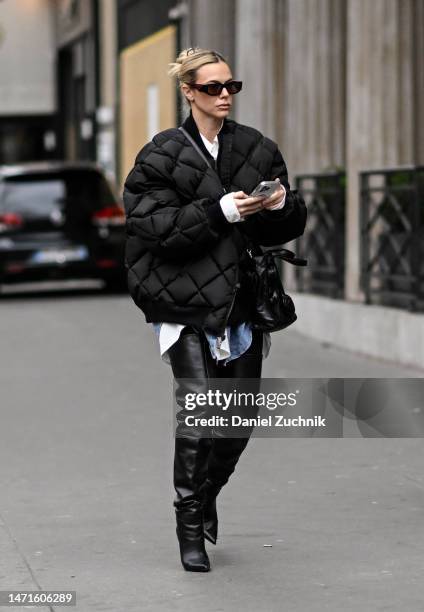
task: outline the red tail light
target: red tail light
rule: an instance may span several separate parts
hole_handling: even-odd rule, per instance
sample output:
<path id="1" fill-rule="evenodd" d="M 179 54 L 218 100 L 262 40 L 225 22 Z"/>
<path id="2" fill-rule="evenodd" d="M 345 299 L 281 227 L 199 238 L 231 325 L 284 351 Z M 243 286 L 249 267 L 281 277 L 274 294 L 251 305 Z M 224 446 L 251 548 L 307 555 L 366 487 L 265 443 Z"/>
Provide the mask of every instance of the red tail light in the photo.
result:
<path id="1" fill-rule="evenodd" d="M 116 260 L 106 259 L 100 259 L 95 261 L 98 268 L 113 268 L 118 267 L 118 263 Z"/>
<path id="2" fill-rule="evenodd" d="M 14 213 L 8 212 L 0 213 L 0 232 L 16 228 L 22 226 L 23 222 L 21 215 Z"/>
<path id="3" fill-rule="evenodd" d="M 125 225 L 125 215 L 124 210 L 120 207 L 116 205 L 112 205 L 101 209 L 92 214 L 92 220 L 94 224 L 99 226 L 118 225 Z"/>

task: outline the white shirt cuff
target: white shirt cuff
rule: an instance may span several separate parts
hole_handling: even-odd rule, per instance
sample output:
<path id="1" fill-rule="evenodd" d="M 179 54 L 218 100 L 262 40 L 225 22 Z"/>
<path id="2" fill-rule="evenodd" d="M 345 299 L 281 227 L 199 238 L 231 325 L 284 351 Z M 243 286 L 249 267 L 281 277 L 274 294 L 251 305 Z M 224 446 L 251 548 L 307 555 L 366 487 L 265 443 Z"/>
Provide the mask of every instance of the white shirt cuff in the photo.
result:
<path id="1" fill-rule="evenodd" d="M 241 221 L 242 219 L 233 198 L 233 192 L 230 192 L 221 197 L 220 201 L 220 205 L 224 215 L 229 222 L 233 223 Z"/>

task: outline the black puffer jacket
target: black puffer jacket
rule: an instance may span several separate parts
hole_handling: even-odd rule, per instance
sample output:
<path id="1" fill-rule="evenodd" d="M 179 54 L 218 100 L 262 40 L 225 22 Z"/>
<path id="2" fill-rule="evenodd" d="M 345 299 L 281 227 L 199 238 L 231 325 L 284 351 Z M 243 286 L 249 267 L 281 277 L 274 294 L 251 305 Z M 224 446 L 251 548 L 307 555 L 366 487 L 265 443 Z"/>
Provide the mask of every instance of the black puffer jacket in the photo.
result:
<path id="1" fill-rule="evenodd" d="M 212 333 L 223 334 L 238 287 L 239 263 L 250 241 L 263 246 L 280 245 L 302 235 L 306 221 L 306 209 L 304 201 L 297 192 L 290 190 L 285 162 L 276 144 L 253 128 L 225 119 L 220 135 L 221 180 L 214 170 L 206 164 L 180 130 L 173 128 L 159 133 L 138 154 L 134 165 L 125 182 L 124 201 L 127 219 L 126 265 L 128 272 L 128 287 L 134 302 L 144 312 L 147 322 L 173 322 L 203 327 Z M 262 211 L 246 217 L 242 222 L 228 223 L 218 202 L 225 192 L 242 190 L 249 194 L 261 180 L 272 180 L 278 176 L 287 191 L 285 207 L 278 211 Z"/>

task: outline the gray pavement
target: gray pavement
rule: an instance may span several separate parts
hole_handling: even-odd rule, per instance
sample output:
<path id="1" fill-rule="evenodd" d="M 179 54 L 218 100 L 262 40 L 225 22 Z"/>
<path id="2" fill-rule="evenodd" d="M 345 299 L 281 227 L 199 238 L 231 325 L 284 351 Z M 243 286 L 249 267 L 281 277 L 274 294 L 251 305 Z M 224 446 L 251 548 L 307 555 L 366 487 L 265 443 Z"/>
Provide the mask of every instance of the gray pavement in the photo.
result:
<path id="1" fill-rule="evenodd" d="M 153 331 L 128 297 L 85 292 L 19 297 L 7 296 L 0 301 L 0 377 L 2 390 L 0 448 L 0 589 L 76 589 L 79 611 L 206 611 L 252 610 L 300 612 L 306 610 L 417 611 L 423 609 L 424 511 L 423 443 L 421 439 L 252 439 L 230 482 L 219 497 L 220 533 L 217 547 L 208 546 L 213 571 L 207 574 L 184 573 L 179 561 L 172 504 L 172 384 L 170 367 L 160 361 Z M 423 372 L 369 359 L 311 341 L 299 333 L 300 324 L 275 336 L 270 356 L 264 363 L 264 377 L 422 377 Z"/>

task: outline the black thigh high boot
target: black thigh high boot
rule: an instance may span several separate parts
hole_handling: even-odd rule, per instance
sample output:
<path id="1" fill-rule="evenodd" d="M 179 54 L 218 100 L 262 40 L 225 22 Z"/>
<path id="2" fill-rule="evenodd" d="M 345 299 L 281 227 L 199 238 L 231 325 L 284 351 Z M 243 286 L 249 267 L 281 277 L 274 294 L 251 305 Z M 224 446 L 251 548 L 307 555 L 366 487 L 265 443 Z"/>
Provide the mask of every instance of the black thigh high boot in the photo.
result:
<path id="1" fill-rule="evenodd" d="M 254 427 L 245 427 L 240 430 L 244 437 L 234 438 L 225 437 L 229 433 L 224 429 L 214 428 L 212 446 L 208 462 L 208 475 L 201 488 L 204 505 L 204 535 L 211 543 L 216 544 L 218 527 L 218 521 L 216 505 L 216 498 L 221 489 L 228 481 L 235 468 L 240 457 L 246 447 Z M 218 366 L 218 377 L 232 379 L 229 383 L 232 389 L 255 393 L 259 392 L 262 367 L 262 351 L 263 337 L 262 332 L 254 331 L 251 347 L 237 359 L 230 362 L 225 366 Z M 254 417 L 258 414 L 258 407 L 254 406 L 245 412 L 243 416 Z"/>
<path id="2" fill-rule="evenodd" d="M 181 408 L 177 414 L 177 424 L 175 442 L 174 471 L 174 486 L 177 494 L 174 504 L 176 514 L 177 530 L 182 566 L 188 571 L 209 571 L 210 566 L 204 543 L 203 524 L 203 508 L 200 487 L 206 477 L 208 457 L 211 449 L 211 440 L 207 431 L 187 426 L 184 421 L 186 416 L 203 417 L 207 416 L 208 407 L 198 407 L 194 410 L 187 410 L 184 406 L 185 393 L 198 393 L 207 391 L 208 372 L 214 363 L 205 364 L 206 355 L 201 334 L 187 327 L 182 332 L 177 342 L 171 346 L 168 352 L 177 386 L 176 397 L 177 403 Z"/>

